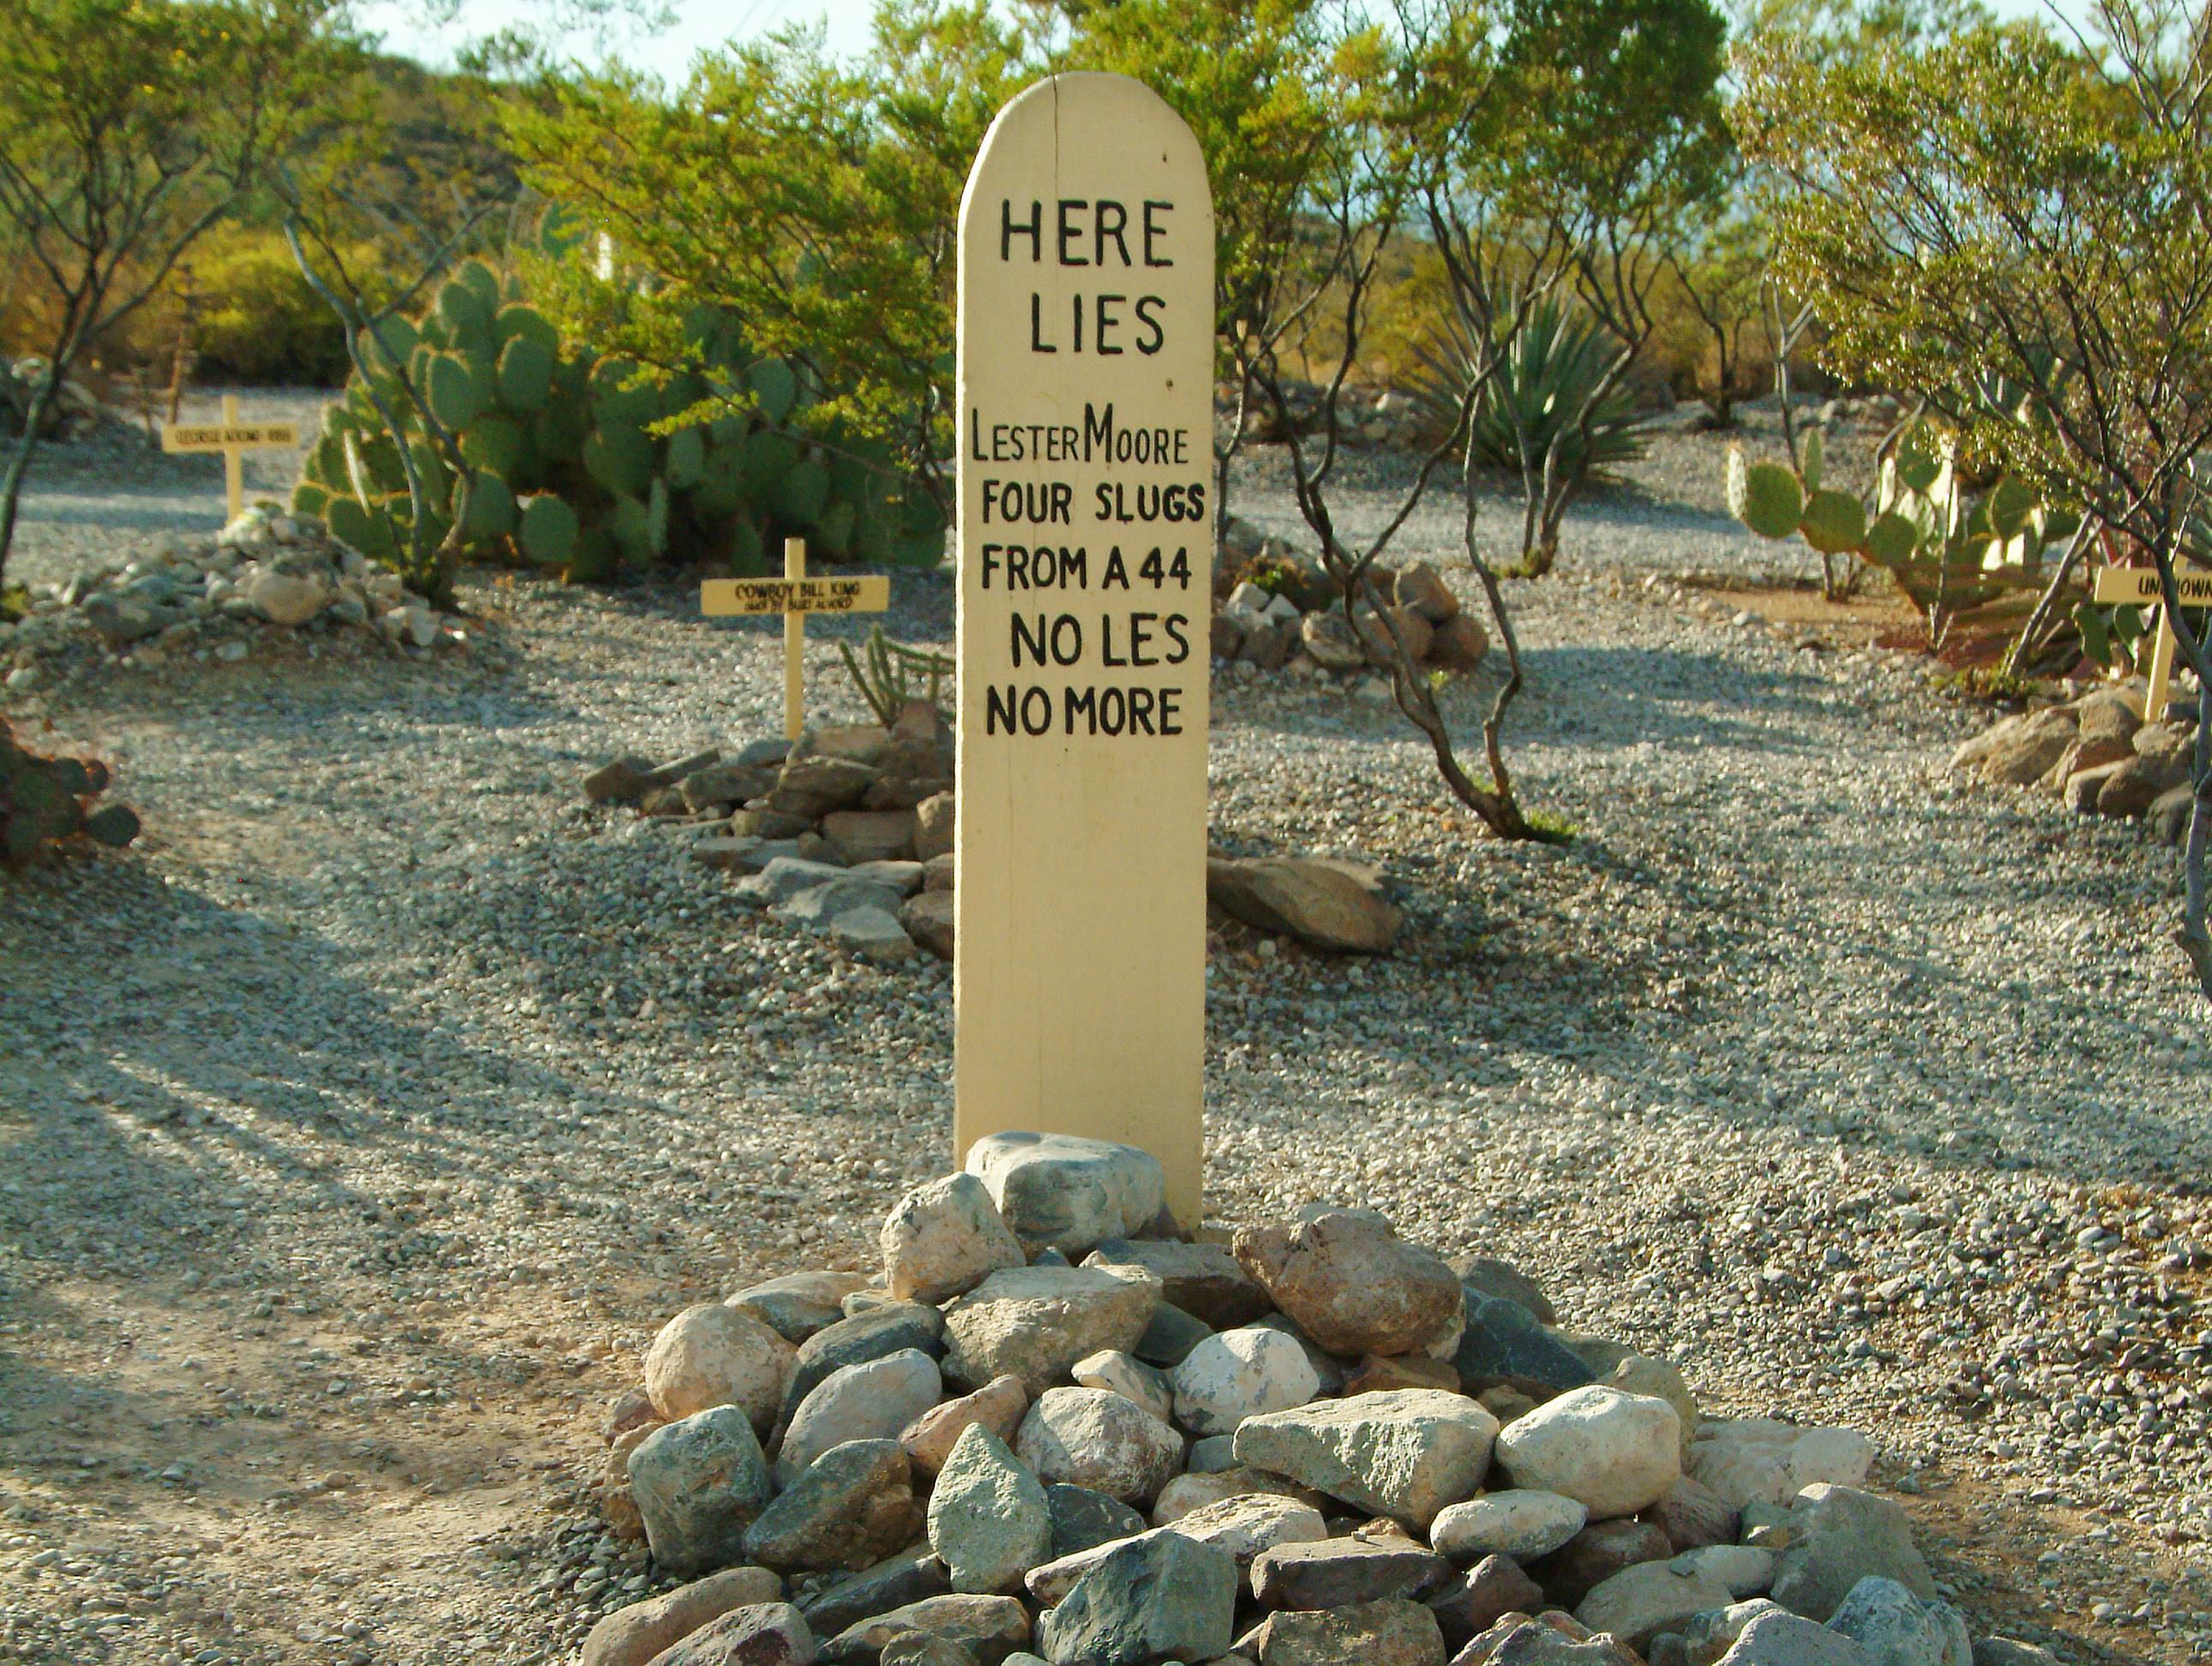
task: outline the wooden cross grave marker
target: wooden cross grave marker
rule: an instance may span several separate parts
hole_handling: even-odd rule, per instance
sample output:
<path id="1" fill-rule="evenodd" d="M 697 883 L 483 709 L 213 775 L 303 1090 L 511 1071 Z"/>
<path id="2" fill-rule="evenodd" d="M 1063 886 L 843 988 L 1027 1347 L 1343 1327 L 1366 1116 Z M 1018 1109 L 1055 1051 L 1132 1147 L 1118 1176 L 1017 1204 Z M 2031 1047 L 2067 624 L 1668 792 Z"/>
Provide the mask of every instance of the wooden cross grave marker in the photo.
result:
<path id="1" fill-rule="evenodd" d="M 2172 621 L 2166 616 L 2157 572 L 2153 568 L 2106 566 L 2097 571 L 2092 599 L 2099 604 L 2149 605 L 2157 608 L 2159 617 L 2149 663 L 2143 720 L 2154 724 L 2164 716 L 2177 640 Z M 2212 572 L 2185 568 L 2177 572 L 2177 591 L 2186 606 L 2212 606 Z"/>
<path id="2" fill-rule="evenodd" d="M 243 511 L 243 454 L 251 450 L 296 445 L 297 427 L 287 422 L 241 422 L 235 395 L 222 396 L 221 421 L 215 424 L 164 424 L 161 449 L 167 453 L 221 453 L 224 457 L 228 507 L 226 524 L 237 519 Z"/>
<path id="3" fill-rule="evenodd" d="M 803 659 L 805 620 L 809 613 L 848 614 L 884 612 L 889 608 L 889 578 L 882 575 L 810 579 L 806 576 L 805 540 L 794 537 L 786 540 L 783 578 L 707 580 L 702 584 L 701 609 L 707 617 L 752 616 L 781 613 L 785 629 L 785 738 L 797 741 L 804 724 Z"/>

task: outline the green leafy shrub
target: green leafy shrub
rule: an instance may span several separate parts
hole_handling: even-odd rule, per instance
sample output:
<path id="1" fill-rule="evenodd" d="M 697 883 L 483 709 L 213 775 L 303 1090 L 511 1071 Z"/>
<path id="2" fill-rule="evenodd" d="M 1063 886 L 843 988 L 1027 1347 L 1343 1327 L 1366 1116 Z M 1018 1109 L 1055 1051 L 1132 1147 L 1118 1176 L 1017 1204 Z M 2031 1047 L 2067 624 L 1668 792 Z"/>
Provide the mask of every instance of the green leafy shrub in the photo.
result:
<path id="1" fill-rule="evenodd" d="M 375 560 L 393 564 L 410 545 L 406 463 L 424 479 L 435 517 L 428 545 L 440 545 L 459 516 L 465 550 L 474 560 L 519 560 L 586 581 L 676 560 L 756 574 L 786 536 L 805 537 L 811 555 L 878 565 L 934 566 L 943 557 L 944 518 L 926 495 L 908 490 L 887 445 L 845 437 L 836 424 L 802 434 L 792 420 L 818 392 L 785 360 L 752 356 L 733 318 L 716 308 L 695 308 L 684 323 L 688 370 L 673 375 L 646 373 L 635 361 L 571 350 L 546 317 L 522 299 L 519 281 L 471 260 L 441 287 L 419 320 L 389 319 L 362 348 L 373 375 L 352 379 L 309 455 L 293 505 Z M 435 444 L 410 387 L 434 423 L 457 437 L 467 487 Z"/>
<path id="2" fill-rule="evenodd" d="M 228 228 L 212 234 L 195 254 L 189 279 L 195 312 L 191 330 L 196 375 L 201 381 L 228 381 L 256 385 L 295 385 L 335 387 L 343 382 L 349 368 L 343 325 L 306 282 L 279 232 L 254 228 Z M 346 251 L 349 262 L 364 270 L 374 269 L 375 251 L 364 245 Z"/>

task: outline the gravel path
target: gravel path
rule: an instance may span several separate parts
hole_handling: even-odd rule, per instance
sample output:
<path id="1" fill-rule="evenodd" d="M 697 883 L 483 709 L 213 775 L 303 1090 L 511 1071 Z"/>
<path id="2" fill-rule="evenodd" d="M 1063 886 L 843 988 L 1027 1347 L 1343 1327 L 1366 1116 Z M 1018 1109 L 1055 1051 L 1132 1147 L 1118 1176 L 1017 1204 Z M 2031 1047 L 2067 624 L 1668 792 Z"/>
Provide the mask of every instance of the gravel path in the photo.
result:
<path id="1" fill-rule="evenodd" d="M 104 753 L 150 830 L 132 852 L 7 881 L 0 906 L 0 1655 L 36 1662 L 519 1662 L 565 1659 L 593 1614 L 649 1588 L 643 1565 L 599 1541 L 580 1499 L 599 1465 L 595 1416 L 658 1322 L 688 1300 L 799 1264 L 862 1264 L 882 1210 L 948 1157 L 951 999 L 942 967 L 876 968 L 738 906 L 667 827 L 583 806 L 574 778 L 604 756 L 745 740 L 773 727 L 780 636 L 756 621 L 702 624 L 683 585 L 600 595 L 479 574 L 473 646 L 430 663 L 281 660 L 112 673 L 64 712 L 10 701 Z M 2212 1047 L 2164 936 L 2178 899 L 2179 861 L 2124 825 L 2075 821 L 2053 803 L 1952 782 L 1941 763 L 1972 719 L 1928 700 L 1913 669 L 1844 633 L 1767 627 L 1673 575 L 1771 576 L 1784 564 L 1717 515 L 1718 445 L 1684 434 L 1573 522 L 1560 575 L 1515 587 L 1534 679 L 1512 734 L 1525 797 L 1581 829 L 1565 850 L 1480 842 L 1389 715 L 1294 678 L 1226 681 L 1214 714 L 1214 831 L 1224 843 L 1380 859 L 1411 913 L 1401 953 L 1376 964 L 1224 949 L 1209 981 L 1210 1205 L 1230 1220 L 1316 1196 L 1375 1204 L 1446 1253 L 1500 1253 L 1541 1275 L 1568 1322 L 1677 1359 L 1709 1406 L 1864 1426 L 1978 1629 L 2044 1635 L 2072 1659 L 2184 1663 L 2212 1652 L 2212 1466 L 2203 1301 L 2212 1295 Z M 948 641 L 952 591 L 944 577 L 900 580 L 895 634 Z M 827 627 L 812 636 L 809 688 L 824 714 L 856 715 Z M 1287 531 L 1288 500 L 1262 457 L 1231 506 Z M 1408 528 L 1407 553 L 1447 556 L 1458 533 L 1441 506 Z M 1391 471 L 1364 463 L 1350 515 L 1373 523 Z M 96 523 L 49 546 L 54 561 L 114 554 Z M 1470 734 L 1488 685 L 1450 697 Z"/>

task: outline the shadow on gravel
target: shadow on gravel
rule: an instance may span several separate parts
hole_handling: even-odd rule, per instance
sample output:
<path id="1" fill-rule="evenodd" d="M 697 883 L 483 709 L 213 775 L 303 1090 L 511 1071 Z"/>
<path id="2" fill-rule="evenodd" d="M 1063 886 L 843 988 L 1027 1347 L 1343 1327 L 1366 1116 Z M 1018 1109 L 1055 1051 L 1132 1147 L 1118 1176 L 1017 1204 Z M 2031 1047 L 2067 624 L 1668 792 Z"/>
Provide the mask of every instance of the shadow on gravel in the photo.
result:
<path id="1" fill-rule="evenodd" d="M 343 1178 L 355 1151 L 404 1164 L 416 1184 L 447 1178 L 510 1190 L 526 1134 L 551 1123 L 644 1109 L 621 1090 L 578 1089 L 553 1072 L 406 1014 L 347 972 L 343 944 L 270 927 L 252 908 L 227 906 L 131 863 L 67 875 L 77 941 L 23 949 L 15 900 L 0 890 L 0 954 L 14 972 L 0 998 L 0 1033 L 14 1043 L 0 1071 L 0 1238 L 21 1262 L 85 1273 L 227 1272 L 249 1256 L 274 1261 L 280 1281 L 305 1198 L 308 1229 L 363 1275 L 416 1262 L 473 1260 L 475 1246 L 404 1200 L 376 1196 Z"/>

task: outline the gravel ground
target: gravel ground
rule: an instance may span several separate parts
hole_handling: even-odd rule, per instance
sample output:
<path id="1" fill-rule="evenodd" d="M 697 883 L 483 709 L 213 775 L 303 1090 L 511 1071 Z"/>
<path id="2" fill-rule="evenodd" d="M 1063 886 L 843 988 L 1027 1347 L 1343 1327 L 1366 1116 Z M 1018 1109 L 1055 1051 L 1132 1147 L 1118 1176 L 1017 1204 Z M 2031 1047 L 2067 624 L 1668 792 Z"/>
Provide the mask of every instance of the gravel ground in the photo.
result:
<path id="1" fill-rule="evenodd" d="M 7 881 L 0 907 L 0 1656 L 33 1662 L 525 1662 L 565 1659 L 594 1615 L 653 1587 L 642 1561 L 600 1539 L 581 1499 L 599 1464 L 595 1421 L 658 1322 L 689 1300 L 800 1264 L 863 1264 L 882 1210 L 950 1156 L 951 979 L 938 965 L 878 969 L 738 906 L 667 827 L 582 805 L 575 775 L 618 750 L 665 755 L 772 729 L 780 635 L 759 621 L 700 622 L 682 585 L 600 595 L 478 574 L 464 594 L 477 625 L 466 652 L 337 665 L 293 646 L 237 664 L 114 669 L 60 709 L 9 702 L 106 756 L 149 831 L 133 851 Z M 1718 444 L 1670 433 L 1631 482 L 1577 514 L 1559 576 L 1514 587 L 1534 678 L 1512 731 L 1525 797 L 1580 828 L 1564 850 L 1482 842 L 1389 714 L 1293 677 L 1225 680 L 1215 701 L 1213 826 L 1223 843 L 1379 859 L 1411 916 L 1400 953 L 1373 964 L 1224 947 L 1209 979 L 1209 1207 L 1232 1221 L 1316 1197 L 1376 1204 L 1444 1251 L 1503 1254 L 1541 1275 L 1568 1322 L 1676 1359 L 1708 1406 L 1865 1427 L 1976 1627 L 2041 1637 L 2072 1660 L 2185 1663 L 2212 1653 L 2212 1466 L 2203 1300 L 2212 1298 L 2212 1049 L 2165 933 L 2178 903 L 2179 860 L 2121 826 L 1948 778 L 1942 760 L 1974 718 L 1929 700 L 1911 663 L 1866 651 L 1863 625 L 1772 625 L 1682 576 L 1745 586 L 1789 567 L 1717 515 Z M 114 521 L 56 506 L 93 483 L 57 469 L 37 485 L 45 572 L 118 553 Z M 949 641 L 951 586 L 902 578 L 895 634 Z M 815 633 L 808 685 L 823 715 L 856 716 L 829 627 Z M 1364 458 L 1346 470 L 1346 518 L 1374 524 L 1399 470 Z M 1291 530 L 1273 458 L 1247 469 L 1232 508 Z M 1440 504 L 1407 527 L 1405 552 L 1448 557 L 1458 529 Z M 103 515 L 152 514 L 136 490 L 102 495 Z M 1488 683 L 1449 699 L 1471 733 Z"/>

